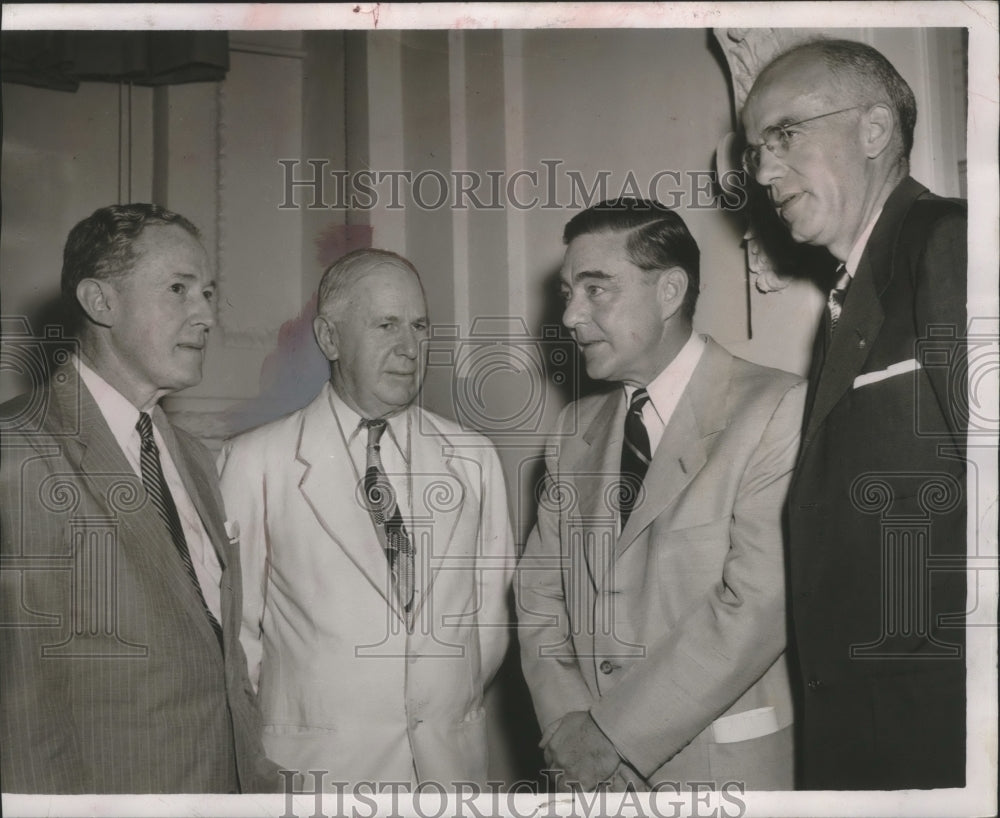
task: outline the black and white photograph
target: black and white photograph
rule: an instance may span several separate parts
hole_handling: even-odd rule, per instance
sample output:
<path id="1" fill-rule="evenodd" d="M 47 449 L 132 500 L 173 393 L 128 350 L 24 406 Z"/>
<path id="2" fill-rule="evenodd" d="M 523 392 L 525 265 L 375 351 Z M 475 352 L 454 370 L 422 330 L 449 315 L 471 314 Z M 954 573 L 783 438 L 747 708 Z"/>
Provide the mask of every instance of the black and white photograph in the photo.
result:
<path id="1" fill-rule="evenodd" d="M 952 2 L 118 4 L 3 4 L 0 224 L 0 783 L 3 815 L 619 818 L 786 816 L 994 816 L 998 774 L 998 435 L 1000 431 L 1000 6 Z"/>

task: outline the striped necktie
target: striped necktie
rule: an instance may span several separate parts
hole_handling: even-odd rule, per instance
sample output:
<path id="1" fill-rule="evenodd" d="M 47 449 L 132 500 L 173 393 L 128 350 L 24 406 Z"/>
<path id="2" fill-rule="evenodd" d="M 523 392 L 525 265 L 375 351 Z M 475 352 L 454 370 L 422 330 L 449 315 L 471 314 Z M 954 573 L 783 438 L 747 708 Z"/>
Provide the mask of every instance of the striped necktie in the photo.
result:
<path id="1" fill-rule="evenodd" d="M 626 416 L 621 457 L 621 481 L 619 491 L 619 506 L 622 530 L 635 506 L 651 459 L 649 436 L 642 419 L 642 411 L 644 406 L 650 399 L 645 388 L 634 391 Z"/>
<path id="2" fill-rule="evenodd" d="M 831 323 L 831 335 L 835 330 L 842 311 L 847 291 L 852 279 L 843 264 L 838 269 L 840 276 L 833 289 L 830 291 L 827 304 L 830 315 Z"/>
<path id="3" fill-rule="evenodd" d="M 385 550 L 397 596 L 404 610 L 409 614 L 412 607 L 414 592 L 415 551 L 404 525 L 394 490 L 385 473 L 380 456 L 380 440 L 386 428 L 386 421 L 382 419 L 362 420 L 361 424 L 368 431 L 366 470 L 364 478 L 365 497 L 373 520 L 385 533 Z"/>
<path id="4" fill-rule="evenodd" d="M 208 607 L 203 595 L 187 544 L 182 525 L 173 499 L 163 475 L 158 449 L 154 439 L 151 419 L 149 413 L 141 412 L 135 428 L 139 431 L 141 442 L 140 455 L 141 478 L 148 497 L 156 508 L 168 531 L 221 647 L 224 643 L 221 625 Z"/>

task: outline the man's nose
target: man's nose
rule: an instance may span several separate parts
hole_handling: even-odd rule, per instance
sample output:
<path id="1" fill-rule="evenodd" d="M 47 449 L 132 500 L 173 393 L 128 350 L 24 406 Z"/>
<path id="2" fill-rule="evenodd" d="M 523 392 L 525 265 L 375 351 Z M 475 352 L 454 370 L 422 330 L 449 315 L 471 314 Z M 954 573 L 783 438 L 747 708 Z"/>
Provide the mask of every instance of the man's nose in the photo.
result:
<path id="1" fill-rule="evenodd" d="M 193 323 L 199 324 L 209 329 L 213 328 L 216 324 L 217 320 L 217 312 L 214 298 L 207 298 L 201 295 L 197 301 L 193 317 Z"/>
<path id="2" fill-rule="evenodd" d="M 783 176 L 786 168 L 784 161 L 776 156 L 771 150 L 764 146 L 760 147 L 758 163 L 755 174 L 755 178 L 758 183 L 764 187 L 768 187 Z"/>
<path id="3" fill-rule="evenodd" d="M 585 321 L 585 309 L 581 298 L 574 294 L 569 296 L 566 302 L 562 318 L 562 323 L 569 329 L 573 329 Z"/>
<path id="4" fill-rule="evenodd" d="M 411 328 L 406 327 L 402 330 L 397 343 L 396 348 L 397 353 L 405 357 L 412 359 L 416 357 L 419 346 L 419 342 L 416 332 Z"/>

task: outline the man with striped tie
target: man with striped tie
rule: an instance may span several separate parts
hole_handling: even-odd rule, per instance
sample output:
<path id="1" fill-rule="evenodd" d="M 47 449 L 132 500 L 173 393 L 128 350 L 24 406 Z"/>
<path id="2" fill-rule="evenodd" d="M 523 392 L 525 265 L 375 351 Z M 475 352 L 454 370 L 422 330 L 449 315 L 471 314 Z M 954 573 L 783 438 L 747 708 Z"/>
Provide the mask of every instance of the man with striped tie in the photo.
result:
<path id="1" fill-rule="evenodd" d="M 413 264 L 393 252 L 364 248 L 340 258 L 323 274 L 314 329 L 319 347 L 330 362 L 330 379 L 305 408 L 225 443 L 221 461 L 225 505 L 242 530 L 245 603 L 243 639 L 253 683 L 259 685 L 266 751 L 283 768 L 301 774 L 288 782 L 297 791 L 361 786 L 414 788 L 426 782 L 448 789 L 487 784 L 487 737 L 483 693 L 499 666 L 508 643 L 507 595 L 515 557 L 503 476 L 496 451 L 487 439 L 415 404 L 425 374 L 429 323 L 422 284 Z"/>
<path id="2" fill-rule="evenodd" d="M 815 40 L 778 55 L 756 78 L 742 115 L 746 134 L 745 169 L 765 191 L 794 241 L 825 247 L 840 266 L 814 342 L 801 451 L 789 492 L 789 583 L 796 680 L 801 693 L 799 786 L 805 790 L 958 788 L 966 784 L 966 712 L 965 613 L 977 606 L 967 595 L 966 438 L 970 411 L 967 338 L 967 206 L 963 200 L 940 198 L 908 175 L 918 109 L 912 89 L 885 56 L 865 43 L 843 40 Z"/>
<path id="3" fill-rule="evenodd" d="M 259 717 L 238 635 L 241 603 L 238 543 L 229 537 L 211 455 L 193 437 L 173 427 L 158 404 L 162 396 L 199 383 L 209 333 L 215 322 L 215 283 L 197 230 L 186 218 L 149 203 L 101 207 L 71 230 L 64 252 L 61 289 L 78 331 L 79 349 L 31 393 L 0 408 L 4 428 L 0 490 L 2 625 L 0 632 L 0 762 L 4 791 L 19 793 L 99 793 L 240 792 L 279 788 L 277 769 L 264 757 L 259 735 Z"/>
<path id="4" fill-rule="evenodd" d="M 623 199 L 599 204 L 575 216 L 565 228 L 566 255 L 561 272 L 565 323 L 582 351 L 588 375 L 620 385 L 610 392 L 583 398 L 564 409 L 546 455 L 546 484 L 516 582 L 522 663 L 541 728 L 544 752 L 562 787 L 692 788 L 734 782 L 751 790 L 792 787 L 792 706 L 784 654 L 786 641 L 781 510 L 797 449 L 804 395 L 801 379 L 733 357 L 710 338 L 691 331 L 699 284 L 699 249 L 680 216 L 657 202 Z"/>

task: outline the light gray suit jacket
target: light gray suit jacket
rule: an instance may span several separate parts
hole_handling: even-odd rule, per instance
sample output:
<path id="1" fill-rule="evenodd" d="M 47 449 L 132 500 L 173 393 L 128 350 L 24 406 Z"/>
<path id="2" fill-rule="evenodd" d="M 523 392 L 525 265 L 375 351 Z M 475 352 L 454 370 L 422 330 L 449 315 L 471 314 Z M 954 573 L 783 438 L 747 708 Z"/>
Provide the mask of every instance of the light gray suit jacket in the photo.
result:
<path id="1" fill-rule="evenodd" d="M 264 758 L 259 736 L 259 718 L 239 638 L 241 592 L 238 548 L 226 535 L 222 502 L 210 454 L 193 437 L 172 428 L 159 407 L 152 415 L 214 546 L 222 568 L 221 597 L 224 655 L 166 528 L 114 438 L 99 409 L 71 366 L 57 370 L 48 387 L 1 410 L 4 419 L 33 418 L 40 405 L 41 423 L 11 423 L 3 435 L 0 477 L 0 581 L 2 585 L 0 632 L 0 762 L 4 791 L 30 793 L 239 792 L 280 787 L 275 767 Z"/>
<path id="2" fill-rule="evenodd" d="M 626 407 L 623 390 L 584 399 L 564 409 L 547 456 L 546 490 L 517 575 L 518 609 L 523 668 L 543 729 L 573 710 L 588 710 L 619 752 L 650 784 L 741 781 L 750 789 L 791 788 L 791 696 L 783 652 L 786 642 L 782 507 L 797 450 L 805 389 L 798 377 L 738 360 L 710 339 L 654 454 L 641 498 L 619 537 L 614 504 Z"/>

